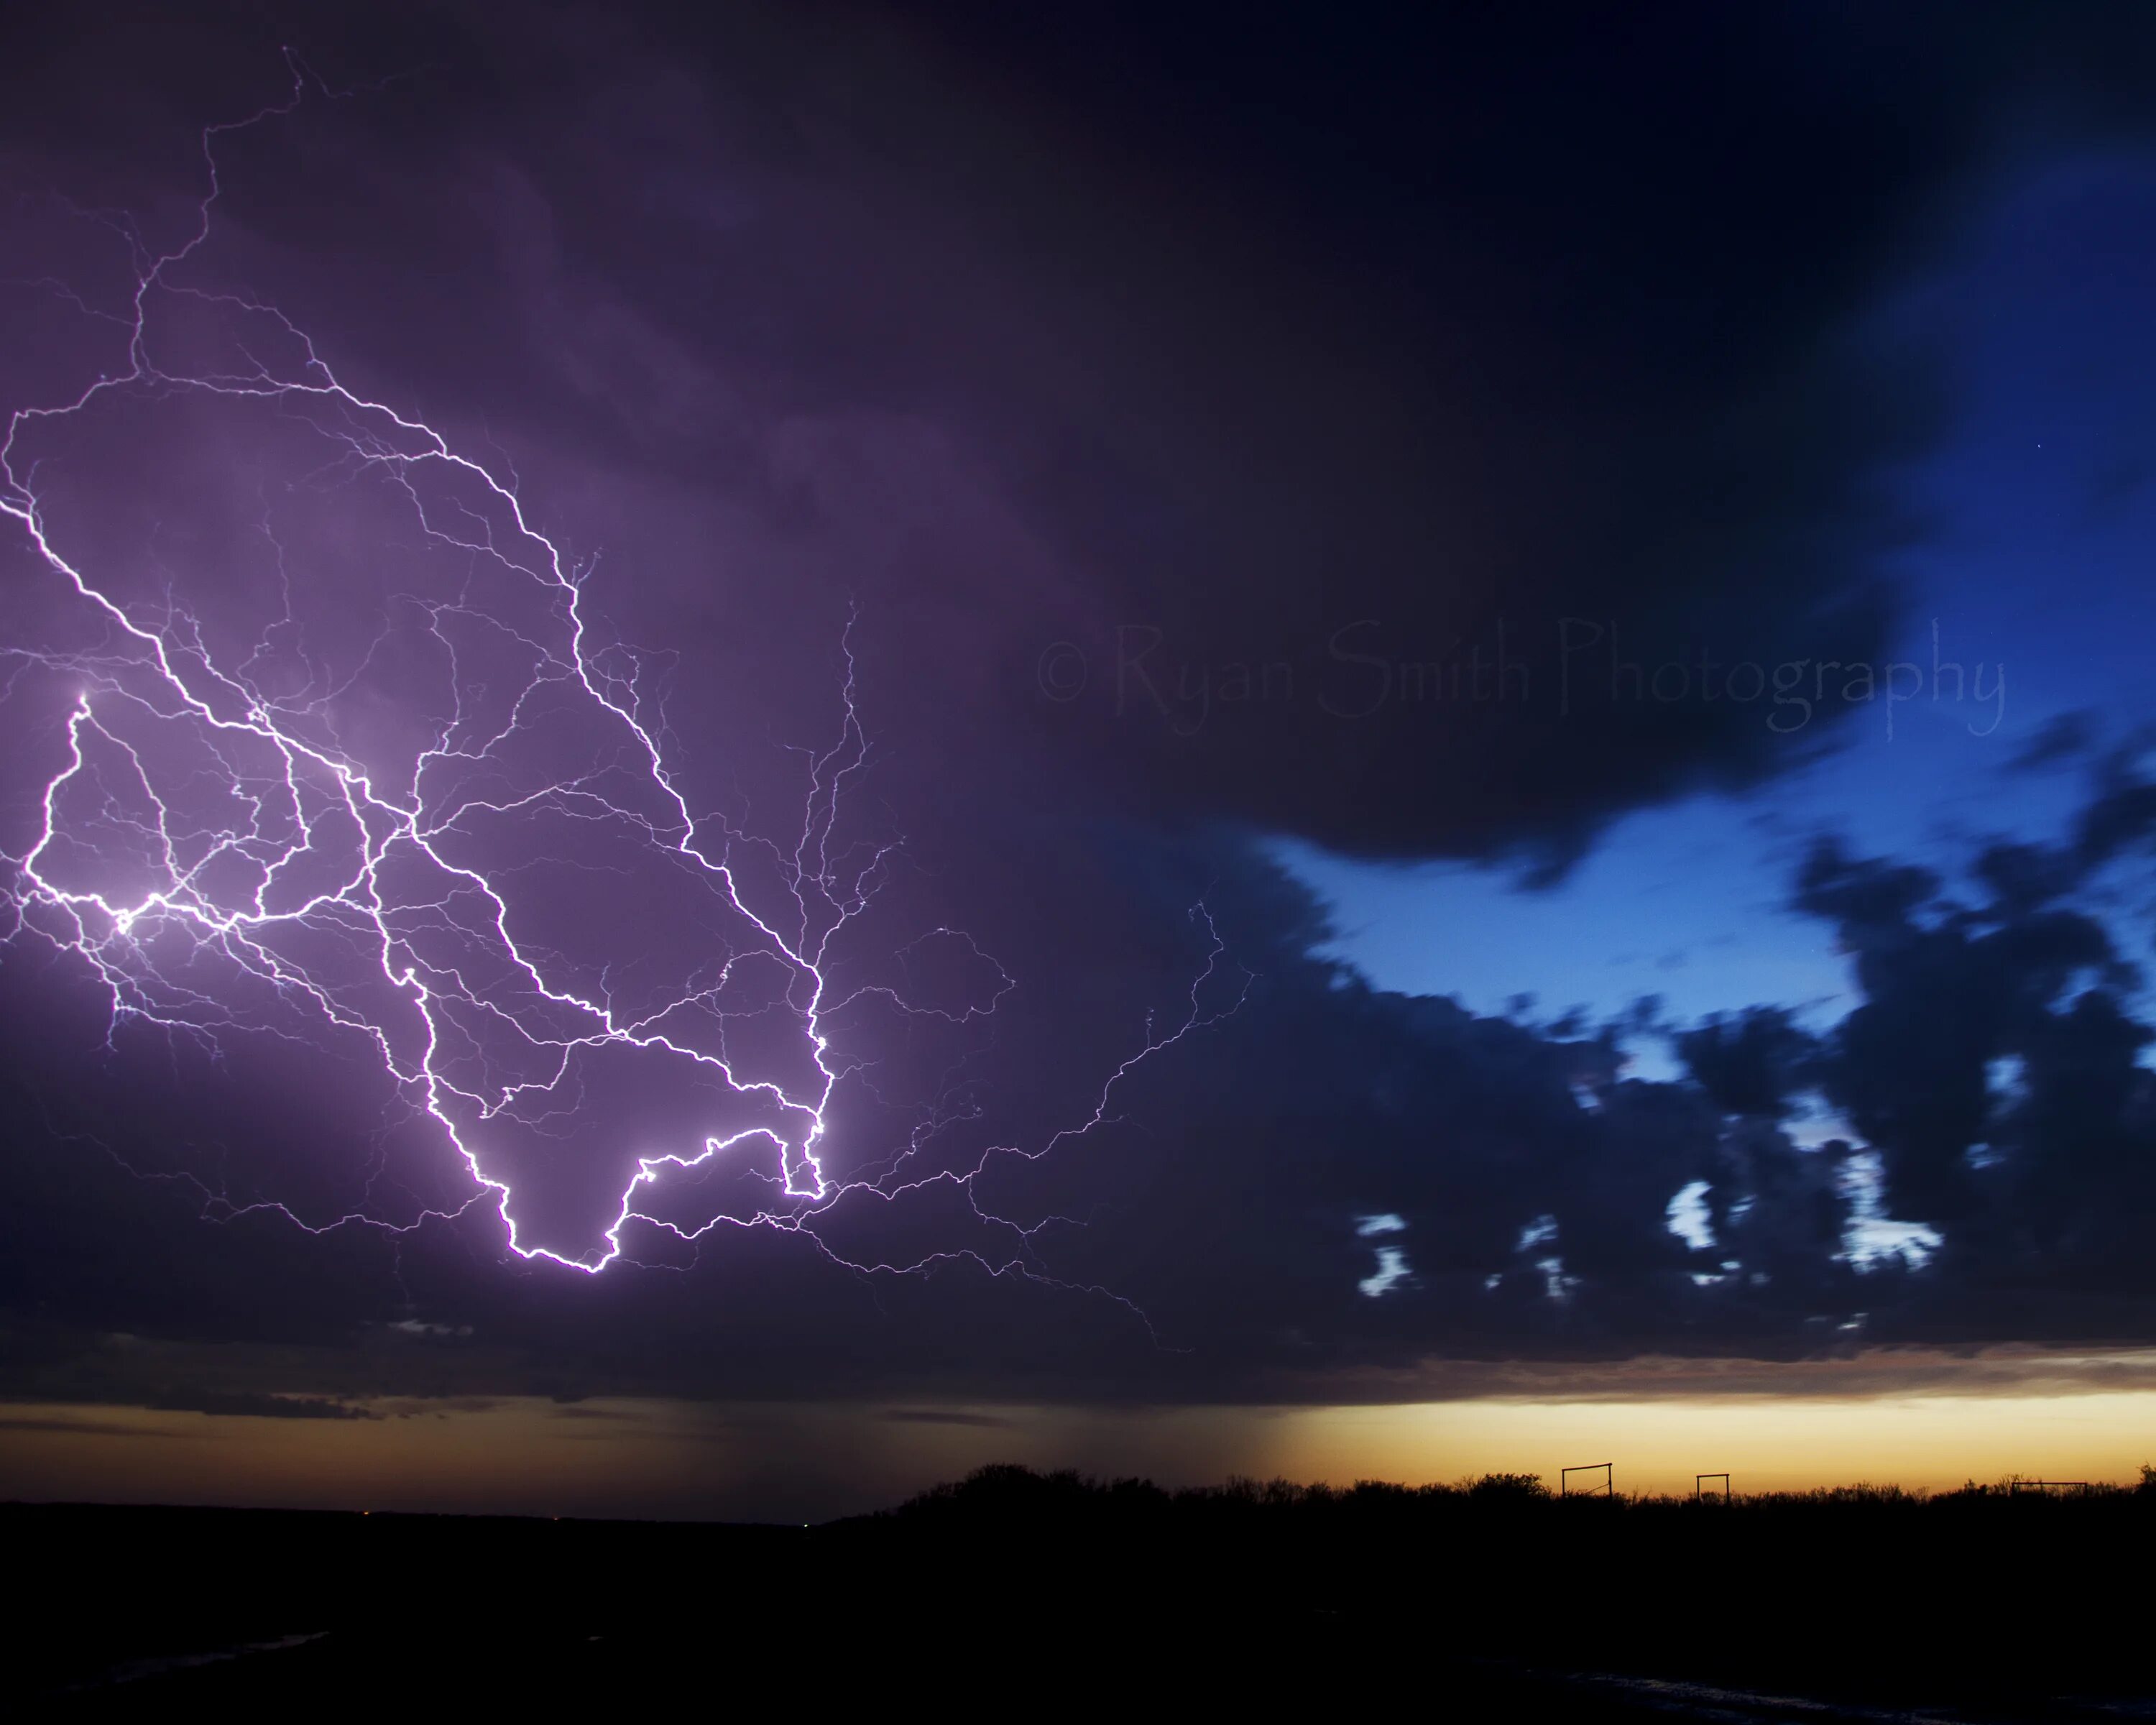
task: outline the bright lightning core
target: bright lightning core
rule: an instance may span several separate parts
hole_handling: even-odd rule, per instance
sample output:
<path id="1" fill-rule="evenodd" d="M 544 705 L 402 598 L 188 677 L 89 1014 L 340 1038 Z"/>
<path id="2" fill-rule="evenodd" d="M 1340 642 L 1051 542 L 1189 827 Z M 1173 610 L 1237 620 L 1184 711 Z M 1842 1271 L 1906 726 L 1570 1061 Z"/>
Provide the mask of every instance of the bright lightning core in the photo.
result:
<path id="1" fill-rule="evenodd" d="M 1108 1077 L 1091 1116 L 1040 1146 L 992 1147 L 960 1168 L 918 1166 L 921 1130 L 867 1171 L 833 1175 L 824 1141 L 849 1034 L 880 1013 L 964 1020 L 990 1012 L 1014 983 L 962 933 L 938 928 L 901 950 L 854 957 L 893 845 L 855 836 L 841 810 L 871 751 L 855 705 L 850 634 L 827 745 L 809 755 L 799 810 L 779 839 L 690 809 L 673 769 L 651 662 L 604 632 L 585 603 L 590 574 L 533 523 L 507 467 L 456 449 L 431 426 L 345 387 L 303 333 L 273 307 L 194 284 L 218 190 L 215 127 L 203 136 L 208 187 L 192 234 L 162 253 L 116 222 L 134 259 L 130 302 L 108 320 L 116 364 L 70 400 L 15 413 L 0 451 L 0 503 L 68 601 L 64 638 L 5 647 L 16 671 L 65 676 L 74 695 L 33 842 L 0 864 L 13 938 L 48 941 L 90 967 L 114 1016 L 213 1041 L 236 1034 L 352 1041 L 434 1123 L 470 1178 L 463 1197 L 403 1214 L 287 1214 L 300 1226 L 405 1228 L 492 1204 L 516 1252 L 595 1273 L 620 1256 L 632 1222 L 693 1240 L 722 1224 L 814 1232 L 835 1206 L 947 1185 L 963 1194 L 996 1154 L 1038 1156 L 1103 1120 L 1124 1072 L 1210 1018 L 1218 939 L 1181 1015 Z M 715 1214 L 665 1202 L 666 1187 L 718 1160 L 733 1162 L 754 1194 Z M 968 978 L 960 1004 L 909 1000 L 890 961 L 934 947 Z M 863 1269 L 913 1269 L 955 1255 L 1033 1276 L 1033 1230 L 970 1209 L 1009 1234 L 1009 1255 L 994 1262 L 970 1248 Z"/>

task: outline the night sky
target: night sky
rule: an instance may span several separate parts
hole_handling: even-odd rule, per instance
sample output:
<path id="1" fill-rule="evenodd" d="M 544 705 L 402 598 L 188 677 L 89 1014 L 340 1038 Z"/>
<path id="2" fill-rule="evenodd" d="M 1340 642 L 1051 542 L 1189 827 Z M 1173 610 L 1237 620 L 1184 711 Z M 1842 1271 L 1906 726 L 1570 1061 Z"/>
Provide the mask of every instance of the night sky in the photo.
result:
<path id="1" fill-rule="evenodd" d="M 2156 1415 L 2155 727 L 2147 555 L 2156 537 L 2156 14 L 2105 5 L 880 8 L 806 3 L 708 8 L 85 7 L 9 18 L 0 110 L 0 1495 L 807 1519 L 868 1507 L 993 1458 L 1205 1481 L 1235 1472 L 1424 1479 L 1616 1455 L 1635 1486 L 1727 1466 L 1751 1484 L 2129 1473 Z"/>

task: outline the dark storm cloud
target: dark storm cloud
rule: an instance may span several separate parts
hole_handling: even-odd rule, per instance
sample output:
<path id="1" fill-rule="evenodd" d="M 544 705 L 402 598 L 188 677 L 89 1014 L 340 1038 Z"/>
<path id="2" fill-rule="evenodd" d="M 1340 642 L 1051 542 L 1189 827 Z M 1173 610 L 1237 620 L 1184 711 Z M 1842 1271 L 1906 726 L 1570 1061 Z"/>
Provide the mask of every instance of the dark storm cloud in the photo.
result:
<path id="1" fill-rule="evenodd" d="M 151 1399 L 146 1405 L 156 1410 L 192 1412 L 228 1417 L 343 1420 L 382 1418 L 378 1413 L 326 1399 L 238 1392 L 221 1394 L 197 1391 L 172 1391 Z"/>
<path id="2" fill-rule="evenodd" d="M 582 497 L 581 537 L 634 556 L 661 478 L 727 502 L 701 531 L 766 541 L 795 592 L 760 628 L 828 632 L 834 584 L 868 599 L 893 717 L 973 755 L 990 726 L 1070 789 L 1158 819 L 1245 821 L 1369 855 L 1573 855 L 1605 819 L 1640 802 L 1768 776 L 1827 732 L 1840 703 L 1827 691 L 1794 733 L 1768 727 L 1763 706 L 1703 696 L 1735 666 L 1880 661 L 1896 608 L 1881 557 L 1905 534 L 1881 481 L 1938 421 L 1936 355 L 1888 347 L 1866 315 L 1941 234 L 1979 172 L 2022 132 L 2064 110 L 2098 134 L 2126 125 L 2151 64 L 2147 34 L 2121 14 L 1900 11 L 1888 22 L 1785 8 L 1676 8 L 1651 17 L 1374 14 L 1312 51 L 1301 25 L 1188 8 L 1014 20 L 932 6 L 910 27 L 842 9 L 731 8 L 711 22 L 543 14 L 514 31 L 316 22 L 300 31 L 335 82 L 433 64 L 321 122 L 305 184 L 254 210 L 238 175 L 233 208 L 294 288 L 362 307 L 346 337 L 406 370 L 431 405 L 486 402 L 566 453 L 634 470 L 629 495 Z M 747 674 L 746 712 L 785 712 L 784 656 Z M 387 345 L 377 304 L 424 305 Z M 263 39 L 235 28 L 227 64 L 263 59 Z M 687 623 L 719 631 L 729 615 L 701 594 Z"/>
<path id="3" fill-rule="evenodd" d="M 2058 714 L 2048 720 L 2009 762 L 2007 770 L 2013 772 L 2034 772 L 2077 759 L 2093 748 L 2101 732 L 2097 714 L 2084 709 Z"/>
<path id="4" fill-rule="evenodd" d="M 2156 1203 L 2156 1076 L 2140 1060 L 2153 1033 L 2136 1014 L 2146 1005 L 2143 976 L 2076 900 L 2136 822 L 2128 813 L 2148 806 L 2149 786 L 2112 771 L 2102 775 L 2076 839 L 2055 848 L 2001 844 L 1979 855 L 1971 873 L 1989 896 L 1972 906 L 1946 896 L 1935 876 L 1821 850 L 1804 869 L 1799 901 L 1839 922 L 1867 999 L 1831 1036 L 1820 1070 L 1823 1088 L 1881 1154 L 1895 1212 L 1940 1221 L 1945 1241 L 1933 1266 L 1912 1286 L 1902 1322 L 1929 1336 L 2145 1334 L 2156 1286 L 2138 1245 Z"/>
<path id="5" fill-rule="evenodd" d="M 2146 851 L 2151 835 L 2156 835 L 2156 784 L 2133 772 L 2131 754 L 2123 753 L 2107 763 L 2100 780 L 2100 793 L 2082 814 L 2074 863 L 2084 869 L 2099 867 L 2123 855 Z"/>
<path id="6" fill-rule="evenodd" d="M 734 11 L 718 24 L 552 14 L 298 20 L 293 37 L 346 95 L 228 146 L 226 267 L 332 343 L 345 372 L 513 457 L 532 506 L 593 567 L 587 592 L 624 635 L 672 652 L 667 708 L 692 803 L 752 823 L 832 712 L 838 629 L 857 599 L 862 704 L 878 743 L 872 797 L 914 859 L 886 899 L 892 927 L 966 927 L 1021 983 L 989 1035 L 878 1043 L 875 1095 L 834 1122 L 834 1144 L 921 1144 L 950 1165 L 1086 1117 L 1150 1014 L 1175 1011 L 1206 948 L 1185 913 L 1204 894 L 1250 998 L 1116 1094 L 1113 1123 L 1050 1160 L 995 1163 L 983 1200 L 1033 1224 L 1029 1268 L 1133 1303 L 957 1265 L 912 1280 L 847 1274 L 794 1237 L 723 1231 L 662 1270 L 584 1278 L 505 1261 L 492 1211 L 395 1239 L 348 1227 L 316 1237 L 246 1207 L 267 1193 L 327 1218 L 367 1197 L 416 1209 L 455 1194 L 433 1125 L 388 1103 L 349 1057 L 106 1034 L 82 978 L 25 950 L 0 965 L 12 1145 L 0 1216 L 0 1298 L 38 1319 L 0 1377 L 8 1395 L 151 1404 L 182 1381 L 228 1412 L 380 1395 L 1317 1398 L 1443 1353 L 1481 1359 L 1819 1353 L 1864 1332 L 1958 1338 L 2147 1333 L 2148 1086 L 2110 937 L 2071 897 L 2155 827 L 2146 785 L 2115 773 L 2072 853 L 1994 850 L 1977 871 L 1982 907 L 1945 907 L 1933 873 L 1821 849 L 1796 891 L 1853 953 L 1863 1004 L 1817 1044 L 1774 1002 L 1684 1035 L 1682 1083 L 1628 1077 L 1620 1032 L 1479 1016 L 1449 1000 L 1385 994 L 1318 957 L 1323 915 L 1250 836 L 1285 830 L 1365 855 L 1573 858 L 1612 815 L 1694 786 L 1750 783 L 1817 747 L 1743 704 L 1656 695 L 1660 665 L 1878 660 L 1896 612 L 1886 479 L 1938 421 L 1933 355 L 1884 349 L 1866 315 L 1941 234 L 1989 162 L 2062 111 L 2108 132 L 2148 88 L 2146 33 L 2125 13 L 1699 8 L 1586 20 L 1367 21 L 1320 52 L 1263 16 L 927 17 L 906 27 L 839 11 Z M 281 95 L 275 40 L 240 13 L 107 34 L 16 112 L 16 180 L 176 215 L 195 122 Z M 1882 1160 L 1891 1209 L 1948 1236 L 1922 1271 L 1856 1268 L 1846 1149 L 1799 1147 L 1791 1102 L 1816 1087 Z M 976 1222 L 962 1200 L 848 1215 L 839 1244 L 901 1262 Z M 1712 1245 L 1671 1232 L 1671 1199 L 1701 1187 Z M 683 939 L 653 915 L 639 945 Z M 1003 1263 L 1008 1235 L 964 1235 Z"/>
<path id="7" fill-rule="evenodd" d="M 1792 1092 L 1799 1085 L 1812 1041 L 1782 1008 L 1757 1008 L 1729 1019 L 1718 1015 L 1676 1038 L 1676 1050 L 1691 1076 L 1724 1113 L 1780 1117 L 1786 1112 Z"/>
<path id="8" fill-rule="evenodd" d="M 73 1436 L 108 1436 L 165 1438 L 180 1435 L 170 1428 L 151 1428 L 132 1424 L 109 1423 L 55 1417 L 22 1416 L 0 1418 L 0 1431 L 58 1435 Z"/>
<path id="9" fill-rule="evenodd" d="M 1823 1081 L 1825 1094 L 1885 1157 L 1888 1199 L 1897 1215 L 1958 1221 L 1978 1204 L 1979 1173 L 1969 1161 L 1971 1147 L 1984 1141 L 1994 1112 L 1992 1062 L 2028 1051 L 2057 1029 L 2056 1001 L 2076 983 L 2126 980 L 2107 932 L 2092 916 L 2048 901 L 2072 878 L 2071 870 L 2027 846 L 1995 850 L 1979 860 L 1997 892 L 1992 903 L 1972 909 L 1942 901 L 1939 878 L 1922 868 L 1849 858 L 1830 845 L 1815 851 L 1799 875 L 1798 905 L 1837 925 L 1866 999 L 1838 1026 Z"/>
<path id="10" fill-rule="evenodd" d="M 1884 470 L 1920 448 L 1940 403 L 1929 354 L 1883 351 L 1864 316 L 1895 272 L 1912 269 L 2022 105 L 2068 90 L 2100 127 L 2114 119 L 2100 97 L 2144 90 L 2148 46 L 2134 30 L 2035 31 L 2010 14 L 1960 14 L 1942 54 L 1925 13 L 1849 33 L 1810 12 L 1684 8 L 1553 30 L 1529 9 L 1467 21 L 1404 13 L 1334 39 L 1314 60 L 1296 25 L 1245 19 L 1223 34 L 1188 13 L 1012 30 L 1023 63 L 1079 116 L 1115 111 L 1118 131 L 1040 177 L 1041 144 L 966 179 L 998 195 L 984 228 L 1052 260 L 1067 293 L 1096 309 L 1065 332 L 1104 378 L 1092 408 L 1008 458 L 1061 547 L 1082 552 L 1061 638 L 1011 637 L 1019 719 L 1101 793 L 1169 816 L 1219 815 L 1376 855 L 1482 855 L 1517 846 L 1560 863 L 1619 809 L 1702 783 L 1741 784 L 1787 764 L 1798 745 L 1748 707 L 1701 694 L 1732 667 L 1876 660 L 1895 608 L 1879 557 L 1907 528 L 1884 504 Z M 929 87 L 964 87 L 938 65 Z"/>

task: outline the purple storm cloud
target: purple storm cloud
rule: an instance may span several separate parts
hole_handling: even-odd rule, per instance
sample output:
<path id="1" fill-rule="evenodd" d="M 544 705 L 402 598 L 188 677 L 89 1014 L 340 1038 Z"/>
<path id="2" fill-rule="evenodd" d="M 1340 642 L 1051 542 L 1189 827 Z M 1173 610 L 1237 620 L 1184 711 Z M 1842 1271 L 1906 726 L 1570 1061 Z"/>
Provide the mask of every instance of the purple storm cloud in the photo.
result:
<path id="1" fill-rule="evenodd" d="M 71 219 L 128 247 L 132 285 L 124 307 L 100 307 L 59 277 L 46 285 L 103 336 L 95 377 L 54 404 L 16 412 L 0 452 L 0 506 L 57 585 L 55 601 L 0 647 L 19 691 L 62 711 L 34 842 L 4 860 L 12 938 L 48 943 L 88 969 L 109 999 L 113 1031 L 141 1025 L 218 1048 L 243 1035 L 362 1053 L 403 1105 L 431 1118 L 454 1178 L 438 1198 L 370 1169 L 365 1204 L 341 1212 L 275 1201 L 213 1205 L 223 1216 L 269 1208 L 312 1232 L 357 1224 L 401 1232 L 483 1205 L 498 1207 L 515 1253 L 594 1273 L 629 1252 L 637 1231 L 692 1243 L 723 1227 L 789 1230 L 856 1270 L 915 1271 L 954 1256 L 1046 1281 L 1029 1227 L 975 1201 L 974 1179 L 997 1155 L 1040 1158 L 1107 1119 L 1116 1084 L 1132 1067 L 1240 1004 L 1237 976 L 1202 901 L 1190 913 L 1210 946 L 1179 1016 L 1156 1021 L 1106 1076 L 1090 1115 L 1029 1146 L 994 1145 L 954 1164 L 918 1155 L 944 1115 L 932 1104 L 894 1143 L 837 1144 L 834 1103 L 850 1084 L 874 1088 L 880 1037 L 960 1039 L 1017 984 L 961 930 L 895 931 L 875 910 L 900 840 L 851 807 L 876 752 L 857 704 L 851 627 L 829 692 L 826 739 L 795 750 L 798 801 L 777 828 L 690 806 L 662 696 L 671 660 L 611 635 L 598 598 L 611 572 L 542 530 L 506 455 L 460 449 L 427 422 L 342 382 L 312 340 L 273 306 L 207 284 L 223 138 L 328 97 L 295 59 L 290 100 L 201 135 L 206 189 L 182 241 L 160 250 L 128 217 L 80 210 Z M 1008 1250 L 960 1245 L 905 1262 L 856 1260 L 818 1233 L 842 1206 L 921 1197 L 951 1189 Z M 234 473 L 255 506 L 232 506 Z"/>

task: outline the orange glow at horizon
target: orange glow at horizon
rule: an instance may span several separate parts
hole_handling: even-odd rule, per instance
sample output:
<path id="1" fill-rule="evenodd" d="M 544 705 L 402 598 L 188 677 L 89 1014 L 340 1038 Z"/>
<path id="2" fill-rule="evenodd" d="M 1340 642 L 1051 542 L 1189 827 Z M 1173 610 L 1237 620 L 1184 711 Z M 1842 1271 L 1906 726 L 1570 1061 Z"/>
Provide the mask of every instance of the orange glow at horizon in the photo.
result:
<path id="1" fill-rule="evenodd" d="M 972 1405 L 705 1404 L 623 1399 L 564 1406 L 524 1397 L 432 1409 L 409 1402 L 377 1404 L 377 1420 L 261 1419 L 91 1405 L 14 1404 L 0 1411 L 0 1497 L 507 1513 L 803 1521 L 873 1509 L 991 1461 L 1152 1478 L 1169 1486 L 1217 1482 L 1234 1474 L 1347 1484 L 1364 1477 L 1422 1484 L 1497 1471 L 1537 1473 L 1554 1487 L 1560 1466 L 1612 1461 L 1620 1491 L 1690 1492 L 1695 1473 L 1730 1471 L 1738 1492 L 1867 1481 L 1937 1490 L 2010 1476 L 2129 1482 L 2156 1453 L 2156 1389 L 2036 1394 L 1479 1400 L 1311 1408 L 1190 1407 L 1144 1410 Z"/>

